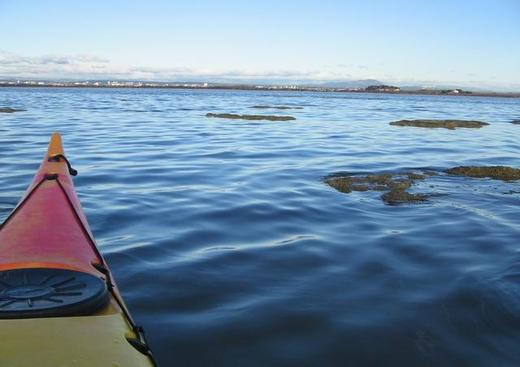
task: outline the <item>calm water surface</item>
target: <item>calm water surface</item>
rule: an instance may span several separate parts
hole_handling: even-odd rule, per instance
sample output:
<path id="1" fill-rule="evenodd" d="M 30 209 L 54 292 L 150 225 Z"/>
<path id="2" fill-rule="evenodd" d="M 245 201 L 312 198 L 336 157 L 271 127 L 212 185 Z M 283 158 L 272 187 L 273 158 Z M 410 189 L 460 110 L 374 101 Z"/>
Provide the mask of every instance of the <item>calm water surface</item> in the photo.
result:
<path id="1" fill-rule="evenodd" d="M 344 195 L 325 185 L 322 177 L 335 172 L 369 173 L 410 169 L 443 169 L 460 165 L 507 165 L 520 167 L 520 127 L 508 122 L 520 116 L 519 99 L 351 94 L 183 90 L 0 89 L 0 105 L 26 109 L 26 113 L 0 114 L 0 219 L 4 219 L 20 198 L 42 159 L 51 131 L 61 131 L 69 158 L 79 173 L 74 183 L 100 246 L 137 321 L 144 326 L 160 366 L 520 366 L 520 183 L 439 175 L 416 185 L 419 189 L 441 193 L 426 204 L 387 206 L 379 199 L 380 193 L 360 192 Z M 248 108 L 260 104 L 304 106 L 303 110 L 274 111 L 295 116 L 297 121 L 279 122 L 206 119 L 206 112 L 271 113 Z M 450 118 L 483 120 L 492 124 L 481 129 L 435 130 L 389 126 L 387 122 L 405 118 Z"/>

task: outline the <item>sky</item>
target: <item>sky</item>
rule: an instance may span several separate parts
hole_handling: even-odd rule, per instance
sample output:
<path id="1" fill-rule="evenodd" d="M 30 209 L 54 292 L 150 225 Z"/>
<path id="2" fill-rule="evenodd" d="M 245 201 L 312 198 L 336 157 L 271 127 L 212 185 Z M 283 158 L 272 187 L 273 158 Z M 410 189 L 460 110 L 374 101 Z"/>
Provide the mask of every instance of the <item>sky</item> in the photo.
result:
<path id="1" fill-rule="evenodd" d="M 47 79 L 128 79 L 178 81 L 255 81 L 303 83 L 367 79 L 376 79 L 386 83 L 400 85 L 452 85 L 503 90 L 520 91 L 520 0 L 411 0 L 373 1 L 335 0 L 277 0 L 222 1 L 110 0 L 68 1 L 56 0 L 0 0 L 0 77 Z"/>

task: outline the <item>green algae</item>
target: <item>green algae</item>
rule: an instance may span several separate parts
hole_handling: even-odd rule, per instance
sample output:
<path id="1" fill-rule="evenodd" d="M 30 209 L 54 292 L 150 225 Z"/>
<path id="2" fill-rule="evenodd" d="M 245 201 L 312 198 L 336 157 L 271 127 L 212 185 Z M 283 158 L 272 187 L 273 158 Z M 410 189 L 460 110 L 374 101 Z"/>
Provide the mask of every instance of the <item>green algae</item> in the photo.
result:
<path id="1" fill-rule="evenodd" d="M 205 117 L 212 118 L 238 119 L 247 120 L 252 120 L 256 121 L 258 120 L 279 121 L 288 121 L 297 119 L 291 116 L 285 116 L 263 115 L 245 115 L 225 113 L 207 113 Z"/>
<path id="2" fill-rule="evenodd" d="M 8 107 L 0 107 L 0 113 L 12 113 L 17 112 L 24 111 L 26 110 L 20 109 L 15 109 Z"/>
<path id="3" fill-rule="evenodd" d="M 413 185 L 415 181 L 426 179 L 428 175 L 421 173 L 411 172 L 405 172 L 401 173 L 391 173 L 371 174 L 363 176 L 347 175 L 333 175 L 325 178 L 325 183 L 342 193 L 350 193 L 354 191 L 385 191 L 381 198 L 386 204 L 393 205 L 405 203 L 414 203 L 427 201 L 429 195 L 423 194 L 413 194 L 406 191 Z M 430 171 L 429 175 L 434 175 L 435 173 Z"/>
<path id="4" fill-rule="evenodd" d="M 449 174 L 477 178 L 490 178 L 498 180 L 507 181 L 520 180 L 520 169 L 515 168 L 506 166 L 458 166 L 444 171 Z"/>
<path id="5" fill-rule="evenodd" d="M 415 120 L 402 120 L 390 122 L 390 125 L 395 126 L 409 126 L 425 128 L 443 128 L 451 130 L 455 130 L 457 128 L 480 128 L 489 124 L 484 122 L 473 120 L 444 120 L 419 119 Z"/>

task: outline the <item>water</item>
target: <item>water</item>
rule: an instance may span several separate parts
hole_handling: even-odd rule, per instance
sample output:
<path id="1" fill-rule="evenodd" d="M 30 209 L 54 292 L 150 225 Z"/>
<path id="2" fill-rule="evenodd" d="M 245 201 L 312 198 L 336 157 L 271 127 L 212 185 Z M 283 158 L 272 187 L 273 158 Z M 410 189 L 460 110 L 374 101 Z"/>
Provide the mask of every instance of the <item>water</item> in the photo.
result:
<path id="1" fill-rule="evenodd" d="M 440 170 L 459 165 L 507 165 L 520 167 L 520 128 L 508 122 L 520 116 L 520 100 L 498 98 L 233 91 L 125 89 L 0 89 L 0 105 L 27 109 L 26 113 L 0 114 L 0 219 L 4 219 L 18 201 L 39 164 L 52 130 L 62 131 L 67 154 L 80 174 L 74 182 L 99 246 L 110 265 L 132 313 L 145 328 L 160 366 L 520 366 L 520 183 L 437 175 L 416 187 L 441 194 L 425 204 L 393 206 L 383 205 L 378 193 L 360 192 L 345 195 L 323 184 L 323 176 L 342 171 L 358 173 L 391 171 L 415 168 Z M 269 113 L 247 107 L 260 104 L 304 106 L 303 110 L 274 111 L 298 117 L 296 121 L 280 122 L 207 119 L 206 112 Z M 484 120 L 492 124 L 481 129 L 437 130 L 389 126 L 387 122 L 405 118 L 451 118 Z"/>

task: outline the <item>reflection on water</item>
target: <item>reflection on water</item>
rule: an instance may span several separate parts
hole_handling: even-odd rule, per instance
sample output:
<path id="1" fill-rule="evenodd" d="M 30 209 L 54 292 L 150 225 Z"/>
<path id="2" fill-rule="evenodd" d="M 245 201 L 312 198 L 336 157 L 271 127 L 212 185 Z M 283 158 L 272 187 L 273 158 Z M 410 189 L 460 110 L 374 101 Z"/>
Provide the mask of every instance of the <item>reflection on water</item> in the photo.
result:
<path id="1" fill-rule="evenodd" d="M 508 122 L 520 115 L 520 101 L 514 99 L 455 97 L 232 91 L 61 89 L 0 89 L 0 105 L 28 110 L 0 116 L 0 217 L 4 219 L 20 198 L 42 158 L 51 131 L 62 132 L 66 151 L 79 173 L 74 182 L 92 228 L 136 319 L 144 325 L 160 366 L 338 366 L 409 365 L 432 366 L 520 366 L 520 213 L 520 183 L 439 175 L 417 183 L 417 189 L 440 194 L 422 204 L 386 206 L 375 192 L 341 193 L 324 184 L 323 178 L 338 171 L 359 174 L 420 169 L 442 170 L 459 165 L 507 165 L 520 167 L 519 127 Z M 389 126 L 387 122 L 408 118 L 477 119 L 491 124 L 477 130 L 444 131 Z M 277 110 L 276 115 L 294 115 L 298 120 L 281 122 L 206 119 L 206 112 L 249 114 L 253 105 L 303 106 L 303 109 Z"/>

